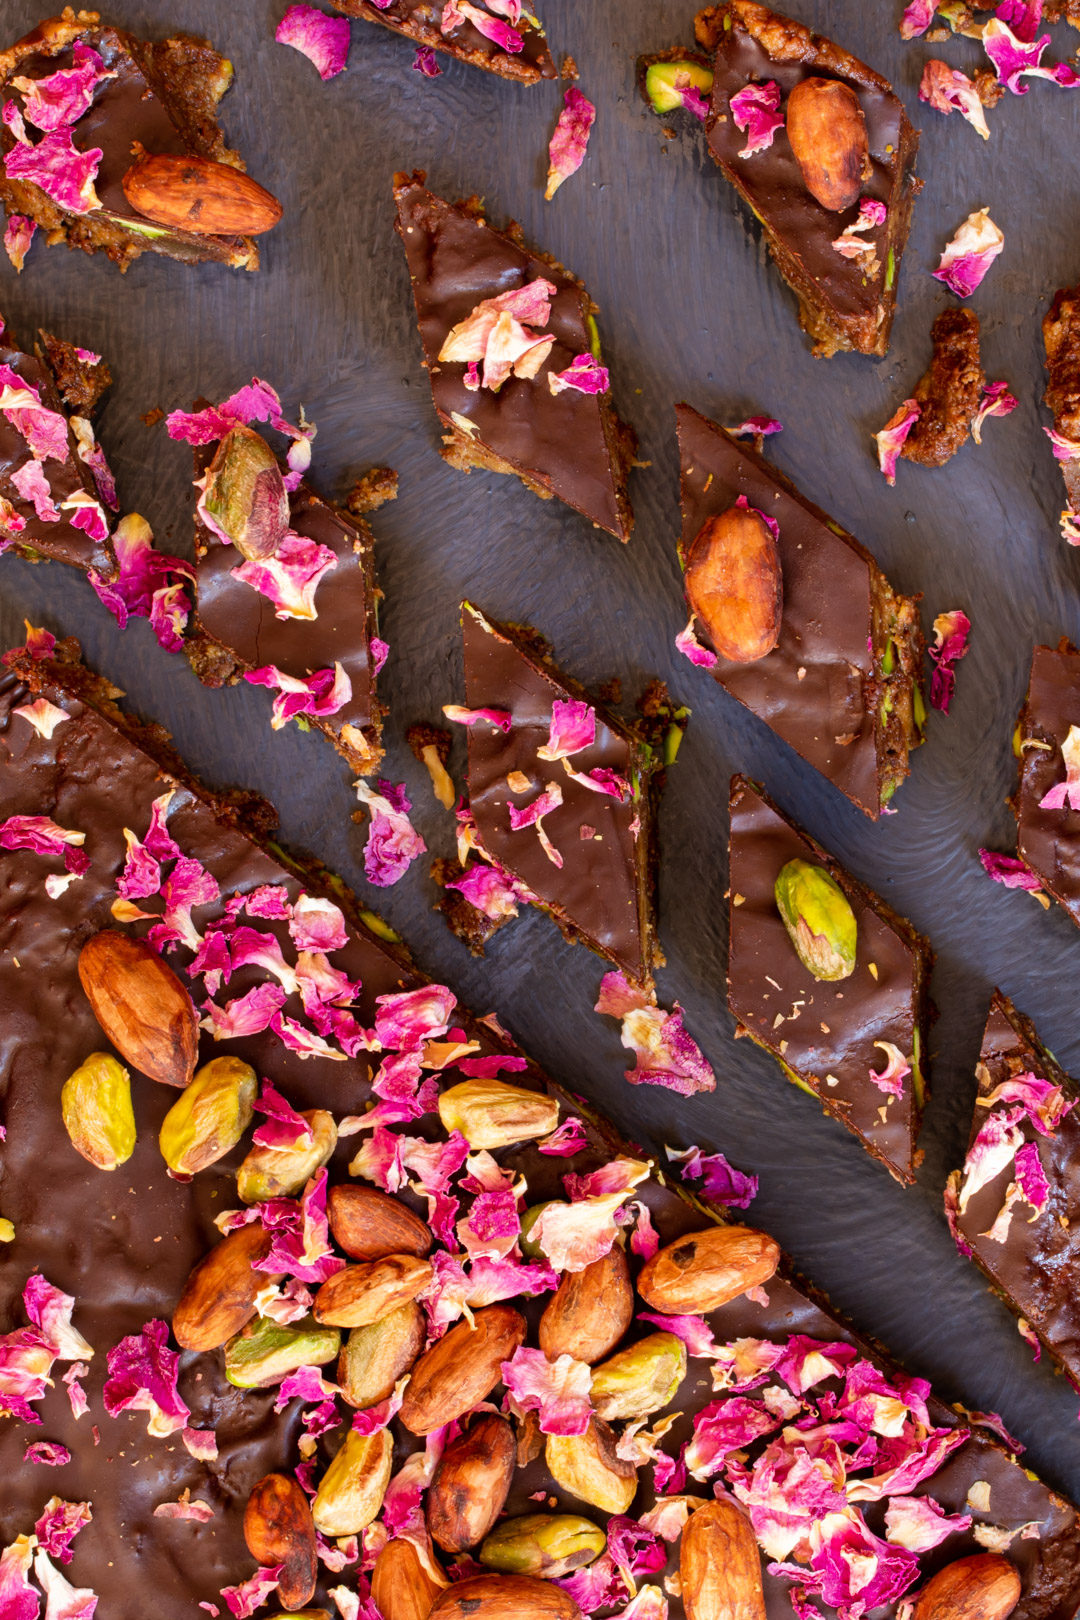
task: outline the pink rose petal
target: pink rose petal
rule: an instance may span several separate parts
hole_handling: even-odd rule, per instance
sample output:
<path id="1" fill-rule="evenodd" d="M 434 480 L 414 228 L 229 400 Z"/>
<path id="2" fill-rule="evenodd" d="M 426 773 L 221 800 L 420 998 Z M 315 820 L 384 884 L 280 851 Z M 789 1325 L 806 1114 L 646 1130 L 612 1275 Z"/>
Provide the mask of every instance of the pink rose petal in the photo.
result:
<path id="1" fill-rule="evenodd" d="M 294 47 L 311 61 L 324 81 L 344 72 L 346 65 L 350 41 L 350 26 L 347 17 L 332 17 L 308 4 L 293 4 L 286 10 L 275 32 L 275 41 Z"/>
<path id="2" fill-rule="evenodd" d="M 544 200 L 550 200 L 566 179 L 580 168 L 584 160 L 592 126 L 596 116 L 595 106 L 573 85 L 565 91 L 564 105 L 549 145 L 549 165 Z"/>

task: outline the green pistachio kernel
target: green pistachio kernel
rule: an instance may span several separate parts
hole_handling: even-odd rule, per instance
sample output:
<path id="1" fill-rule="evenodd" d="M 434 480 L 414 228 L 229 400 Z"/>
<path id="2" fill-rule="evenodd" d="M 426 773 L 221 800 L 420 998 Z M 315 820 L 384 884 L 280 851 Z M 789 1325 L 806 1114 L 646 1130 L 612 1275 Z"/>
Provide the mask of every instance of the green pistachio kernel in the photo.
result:
<path id="1" fill-rule="evenodd" d="M 674 61 L 654 62 L 646 69 L 645 88 L 647 97 L 654 112 L 663 115 L 682 108 L 684 104 L 682 92 L 691 87 L 707 98 L 710 93 L 713 81 L 713 70 L 691 60 Z"/>
<path id="2" fill-rule="evenodd" d="M 558 1579 L 592 1562 L 605 1550 L 606 1533 L 586 1518 L 568 1514 L 557 1515 L 537 1513 L 509 1519 L 499 1524 L 483 1542 L 478 1555 L 480 1563 L 503 1574 L 537 1576 L 547 1579 Z"/>
<path id="3" fill-rule="evenodd" d="M 818 981 L 838 981 L 850 976 L 856 966 L 857 922 L 851 907 L 841 888 L 824 868 L 796 858 L 787 863 L 778 874 L 774 890 L 777 908 L 797 954 L 805 967 Z"/>

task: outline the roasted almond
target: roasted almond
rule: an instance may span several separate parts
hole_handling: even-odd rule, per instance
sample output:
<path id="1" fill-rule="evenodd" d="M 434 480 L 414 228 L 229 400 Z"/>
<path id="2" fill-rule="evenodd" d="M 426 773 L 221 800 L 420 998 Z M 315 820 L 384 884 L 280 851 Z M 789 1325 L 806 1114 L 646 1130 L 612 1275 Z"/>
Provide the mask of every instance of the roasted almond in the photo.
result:
<path id="1" fill-rule="evenodd" d="M 680 1579 L 687 1620 L 765 1620 L 766 1608 L 763 1594 L 760 1553 L 752 1527 L 738 1505 L 729 1499 L 708 1502 L 689 1517 L 680 1540 Z"/>
<path id="2" fill-rule="evenodd" d="M 314 1595 L 318 1570 L 316 1532 L 306 1495 L 294 1477 L 280 1473 L 265 1475 L 252 1489 L 245 1511 L 243 1526 L 246 1545 L 253 1558 L 262 1566 L 281 1566 L 277 1595 L 284 1609 L 292 1611 L 303 1609 Z"/>
<path id="3" fill-rule="evenodd" d="M 636 1284 L 641 1297 L 656 1310 L 669 1315 L 700 1314 L 712 1311 L 753 1287 L 759 1286 L 773 1277 L 780 1259 L 779 1245 L 766 1233 L 738 1225 L 717 1225 L 686 1236 L 659 1250 L 643 1267 Z"/>
<path id="4" fill-rule="evenodd" d="M 432 1556 L 423 1553 L 413 1541 L 402 1538 L 389 1541 L 377 1558 L 371 1576 L 371 1598 L 382 1620 L 426 1620 L 435 1601 L 449 1584 L 447 1578 Z"/>
<path id="5" fill-rule="evenodd" d="M 121 183 L 126 200 L 138 213 L 162 226 L 202 235 L 258 235 L 272 228 L 281 219 L 282 206 L 272 195 L 239 168 L 208 158 L 178 154 L 143 155 L 125 172 Z"/>
<path id="6" fill-rule="evenodd" d="M 423 1258 L 432 1248 L 433 1236 L 426 1223 L 398 1200 L 374 1187 L 357 1185 L 338 1185 L 330 1188 L 328 1196 L 328 1219 L 334 1241 L 352 1260 L 371 1261 L 391 1255 L 411 1254 Z"/>
<path id="7" fill-rule="evenodd" d="M 269 1272 L 253 1270 L 253 1262 L 265 1257 L 271 1246 L 271 1235 L 258 1222 L 236 1229 L 211 1250 L 191 1273 L 174 1311 L 172 1322 L 174 1336 L 183 1349 L 207 1352 L 223 1345 L 256 1316 L 256 1293 L 275 1279 Z"/>
<path id="8" fill-rule="evenodd" d="M 862 185 L 871 173 L 865 118 L 858 98 L 850 86 L 838 80 L 812 77 L 798 82 L 789 93 L 786 109 L 786 132 L 808 190 L 823 207 L 832 212 L 843 212 L 858 200 Z"/>
<path id="9" fill-rule="evenodd" d="M 500 1415 L 484 1415 L 445 1450 L 434 1475 L 427 1497 L 427 1524 L 434 1541 L 447 1552 L 459 1553 L 475 1546 L 485 1538 L 502 1511 L 516 1467 L 516 1443 L 510 1425 Z"/>
<path id="10" fill-rule="evenodd" d="M 1021 1595 L 1021 1579 L 1018 1569 L 1010 1560 L 999 1554 L 983 1553 L 959 1559 L 937 1572 L 915 1597 L 911 1620 L 1004 1620 L 1012 1613 Z"/>
<path id="11" fill-rule="evenodd" d="M 377 1323 L 417 1296 L 430 1282 L 434 1273 L 430 1262 L 406 1254 L 390 1256 L 376 1261 L 346 1267 L 326 1280 L 316 1292 L 313 1313 L 317 1321 L 333 1326 L 353 1328 Z"/>
<path id="12" fill-rule="evenodd" d="M 423 1349 L 426 1338 L 426 1321 L 421 1307 L 414 1301 L 410 1301 L 378 1322 L 353 1329 L 341 1351 L 337 1376 L 345 1400 L 354 1407 L 365 1408 L 388 1398 L 402 1375 L 409 1370 Z"/>
<path id="13" fill-rule="evenodd" d="M 526 1324 L 522 1315 L 510 1305 L 496 1304 L 475 1312 L 472 1326 L 467 1319 L 458 1323 L 424 1353 L 416 1364 L 405 1392 L 400 1414 L 401 1422 L 414 1434 L 424 1436 L 474 1408 L 500 1382 L 501 1366 L 525 1340 Z"/>
<path id="14" fill-rule="evenodd" d="M 549 1360 L 555 1361 L 561 1353 L 591 1365 L 605 1357 L 621 1339 L 632 1321 L 634 1302 L 625 1250 L 615 1243 L 607 1254 L 576 1273 L 564 1273 L 557 1289 L 545 1309 L 539 1325 L 539 1345 Z"/>
<path id="15" fill-rule="evenodd" d="M 79 980 L 103 1031 L 127 1062 L 149 1078 L 179 1087 L 186 1087 L 193 1075 L 198 1052 L 198 1017 L 190 995 L 173 970 L 145 943 L 115 930 L 104 930 L 91 937 L 81 949 L 78 962 Z"/>
<path id="16" fill-rule="evenodd" d="M 719 657 L 736 662 L 755 662 L 766 656 L 778 643 L 782 620 L 782 574 L 777 539 L 762 515 L 752 507 L 735 505 L 707 519 L 693 542 L 687 557 L 685 588 L 689 606 L 704 627 Z"/>
<path id="17" fill-rule="evenodd" d="M 486 1574 L 455 1582 L 440 1595 L 430 1612 L 430 1620 L 527 1620 L 581 1620 L 581 1612 L 571 1596 L 552 1582 L 533 1577 Z"/>

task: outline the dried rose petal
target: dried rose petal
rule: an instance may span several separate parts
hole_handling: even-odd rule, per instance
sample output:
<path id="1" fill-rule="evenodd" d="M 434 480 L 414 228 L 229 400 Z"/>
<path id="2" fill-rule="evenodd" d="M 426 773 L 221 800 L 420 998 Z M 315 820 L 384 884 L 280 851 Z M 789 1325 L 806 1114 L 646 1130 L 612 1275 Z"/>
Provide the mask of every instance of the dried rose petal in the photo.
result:
<path id="1" fill-rule="evenodd" d="M 501 1371 L 512 1409 L 518 1414 L 536 1410 L 539 1414 L 539 1428 L 543 1434 L 580 1435 L 588 1429 L 591 1413 L 589 1396 L 592 1380 L 591 1367 L 567 1354 L 562 1354 L 552 1363 L 541 1350 L 519 1347 L 510 1360 L 502 1364 Z"/>
<path id="2" fill-rule="evenodd" d="M 777 419 L 761 416 L 755 416 L 746 419 L 737 425 L 726 430 L 731 435 L 737 437 L 746 436 L 765 437 L 783 431 L 783 424 Z"/>
<path id="3" fill-rule="evenodd" d="M 979 856 L 984 869 L 992 879 L 1007 888 L 1018 888 L 1033 892 L 1041 892 L 1042 882 L 1019 858 L 996 853 L 984 848 L 979 848 Z"/>
<path id="4" fill-rule="evenodd" d="M 10 480 L 23 500 L 32 504 L 38 519 L 45 522 L 59 522 L 62 514 L 53 502 L 50 487 L 41 461 L 31 458 L 11 473 Z"/>
<path id="5" fill-rule="evenodd" d="M 550 720 L 548 742 L 537 749 L 537 757 L 548 762 L 556 762 L 592 746 L 596 737 L 596 712 L 586 701 L 555 699 Z"/>
<path id="6" fill-rule="evenodd" d="M 776 81 L 769 80 L 761 83 L 750 83 L 730 98 L 730 109 L 737 128 L 748 135 L 747 143 L 739 155 L 745 159 L 772 146 L 776 131 L 784 125 L 784 115 L 779 112 L 780 88 Z"/>
<path id="7" fill-rule="evenodd" d="M 563 800 L 562 788 L 558 782 L 549 782 L 542 792 L 526 807 L 520 808 L 512 803 L 507 805 L 511 829 L 516 831 L 534 825 L 540 842 L 548 859 L 560 869 L 563 865 L 563 857 L 554 846 L 542 824 L 544 817 L 562 804 Z"/>
<path id="8" fill-rule="evenodd" d="M 584 160 L 592 126 L 596 116 L 595 106 L 573 85 L 565 91 L 564 105 L 549 145 L 549 163 L 544 200 L 550 200 L 566 179 L 580 168 Z"/>
<path id="9" fill-rule="evenodd" d="M 491 708 L 470 709 L 459 705 L 443 705 L 443 714 L 453 722 L 470 727 L 482 720 L 487 721 L 504 733 L 508 733 L 512 724 L 512 714 L 506 710 Z"/>
<path id="10" fill-rule="evenodd" d="M 905 8 L 900 25 L 901 36 L 906 40 L 922 35 L 931 24 L 936 7 L 936 0 L 910 0 Z"/>
<path id="11" fill-rule="evenodd" d="M 17 272 L 21 272 L 28 251 L 37 228 L 37 222 L 20 214 L 10 214 L 4 234 L 4 248 L 11 263 Z"/>
<path id="12" fill-rule="evenodd" d="M 884 203 L 872 198 L 861 198 L 857 217 L 832 243 L 833 249 L 843 257 L 851 259 L 872 255 L 876 252 L 876 244 L 865 239 L 864 233 L 884 227 L 888 209 Z"/>
<path id="13" fill-rule="evenodd" d="M 952 68 L 943 60 L 930 58 L 925 65 L 919 89 L 919 99 L 946 116 L 957 110 L 984 139 L 989 139 L 990 132 L 986 121 L 984 109 L 974 84 L 961 70 Z"/>
<path id="14" fill-rule="evenodd" d="M 330 16 L 308 4 L 293 4 L 286 10 L 275 32 L 275 41 L 294 47 L 311 61 L 324 82 L 345 70 L 350 41 L 350 26 L 347 18 Z"/>
<path id="15" fill-rule="evenodd" d="M 417 49 L 412 65 L 413 69 L 428 78 L 434 78 L 442 75 L 442 70 L 438 63 L 435 52 L 430 46 L 422 46 Z"/>
<path id="16" fill-rule="evenodd" d="M 1008 383 L 1002 380 L 986 385 L 980 397 L 978 410 L 971 424 L 971 436 L 976 444 L 982 444 L 981 431 L 983 422 L 989 417 L 1005 417 L 1017 408 L 1018 401 L 1008 390 Z"/>
<path id="17" fill-rule="evenodd" d="M 911 1067 L 899 1049 L 891 1042 L 876 1040 L 874 1046 L 884 1051 L 887 1061 L 885 1069 L 879 1073 L 870 1068 L 870 1079 L 880 1090 L 892 1096 L 903 1096 L 903 1080 L 911 1071 Z"/>
<path id="18" fill-rule="evenodd" d="M 1048 34 L 1037 40 L 1033 38 L 1024 39 L 1014 32 L 999 14 L 985 24 L 982 35 L 983 47 L 992 63 L 999 82 L 1016 95 L 1025 95 L 1029 87 L 1019 82 L 1023 76 L 1032 76 L 1046 78 L 1065 88 L 1080 86 L 1080 77 L 1066 62 L 1043 68 L 1040 61 L 1051 39 Z"/>
<path id="19" fill-rule="evenodd" d="M 300 714 L 310 714 L 320 717 L 332 716 L 352 700 L 352 682 L 341 664 L 337 662 L 333 667 L 319 670 L 307 680 L 291 676 L 271 664 L 245 672 L 244 678 L 247 682 L 277 690 L 278 694 L 273 703 L 271 724 L 273 729 L 280 729 L 291 719 Z"/>
<path id="20" fill-rule="evenodd" d="M 894 486 L 896 463 L 903 445 L 909 433 L 921 414 L 921 408 L 915 399 L 909 398 L 898 407 L 883 429 L 873 436 L 876 442 L 880 469 L 889 484 Z"/>
<path id="21" fill-rule="evenodd" d="M 150 619 L 161 644 L 167 651 L 178 651 L 181 645 L 180 632 L 186 623 L 190 605 L 181 581 L 195 579 L 192 567 L 181 559 L 156 551 L 150 526 L 136 513 L 125 515 L 117 526 L 113 539 L 119 570 L 116 579 L 107 582 L 93 569 L 87 574 L 97 595 L 123 628 L 132 614 Z M 161 616 L 162 599 L 158 593 L 164 590 L 169 593 L 170 616 L 164 621 Z"/>
<path id="22" fill-rule="evenodd" d="M 757 1194 L 759 1183 L 756 1176 L 742 1172 L 731 1165 L 722 1152 L 708 1154 L 698 1147 L 693 1146 L 684 1150 L 666 1149 L 668 1160 L 682 1164 L 680 1173 L 683 1180 L 701 1179 L 703 1192 L 706 1198 L 729 1207 L 747 1208 Z"/>
<path id="23" fill-rule="evenodd" d="M 714 668 L 718 661 L 717 655 L 699 642 L 694 631 L 695 617 L 692 613 L 689 623 L 675 638 L 675 647 L 695 665 L 708 669 Z"/>
<path id="24" fill-rule="evenodd" d="M 715 1088 L 715 1074 L 697 1044 L 683 1026 L 681 1009 L 677 1002 L 672 1013 L 662 1010 L 619 971 L 604 975 L 595 1011 L 621 1019 L 621 1043 L 635 1054 L 635 1068 L 625 1073 L 631 1084 L 658 1084 L 684 1095 Z"/>
<path id="25" fill-rule="evenodd" d="M 179 1354 L 167 1348 L 169 1325 L 157 1319 L 147 1322 L 139 1333 L 125 1337 L 107 1353 L 108 1375 L 102 1391 L 106 1411 L 113 1417 L 129 1410 L 149 1412 L 148 1433 L 162 1438 L 186 1426 L 191 1413 L 177 1390 Z"/>
<path id="26" fill-rule="evenodd" d="M 591 354 L 579 354 L 563 372 L 548 372 L 548 387 L 555 396 L 569 388 L 582 393 L 596 395 L 606 393 L 610 387 L 610 377 L 608 369 L 600 364 Z"/>
<path id="27" fill-rule="evenodd" d="M 962 610 L 957 609 L 939 615 L 935 618 L 933 627 L 934 641 L 928 652 L 935 665 L 931 685 L 931 704 L 944 713 L 948 713 L 955 685 L 955 673 L 953 665 L 968 652 L 968 636 L 971 626 L 967 616 Z"/>
<path id="28" fill-rule="evenodd" d="M 933 276 L 947 285 L 957 297 L 968 297 L 978 288 L 994 260 L 1004 249 L 1004 235 L 989 217 L 988 209 L 984 208 L 971 213 L 958 229 L 944 250 L 938 269 L 933 272 Z"/>
<path id="29" fill-rule="evenodd" d="M 1051 787 L 1040 801 L 1040 809 L 1080 809 L 1080 728 L 1072 724 L 1061 749 L 1066 772 L 1065 779 Z"/>
<path id="30" fill-rule="evenodd" d="M 470 22 L 479 33 L 510 54 L 520 53 L 524 47 L 523 37 L 517 30 L 465 0 L 454 0 L 453 10 L 460 19 Z M 445 5 L 440 26 L 444 35 L 447 31 L 447 12 L 451 8 Z"/>
<path id="31" fill-rule="evenodd" d="M 337 565 L 338 559 L 330 548 L 289 531 L 273 556 L 258 561 L 248 560 L 231 571 L 232 576 L 249 585 L 275 605 L 275 618 L 316 620 L 315 594 L 325 573 Z"/>
<path id="32" fill-rule="evenodd" d="M 61 208 L 68 212 L 83 215 L 100 208 L 101 204 L 94 187 L 102 154 L 100 147 L 81 151 L 74 146 L 68 128 L 60 129 L 47 134 L 35 145 L 30 143 L 21 127 L 22 119 L 9 117 L 9 110 L 14 112 L 14 103 L 7 102 L 2 117 L 16 135 L 15 144 L 2 159 L 4 172 L 9 179 L 34 184 Z"/>
<path id="33" fill-rule="evenodd" d="M 415 832 L 408 818 L 411 804 L 405 793 L 404 784 L 393 785 L 380 778 L 377 792 L 361 779 L 355 784 L 357 795 L 368 807 L 370 816 L 369 829 L 363 855 L 365 872 L 371 882 L 383 888 L 397 883 L 413 861 L 426 851 L 427 847 L 422 837 Z"/>

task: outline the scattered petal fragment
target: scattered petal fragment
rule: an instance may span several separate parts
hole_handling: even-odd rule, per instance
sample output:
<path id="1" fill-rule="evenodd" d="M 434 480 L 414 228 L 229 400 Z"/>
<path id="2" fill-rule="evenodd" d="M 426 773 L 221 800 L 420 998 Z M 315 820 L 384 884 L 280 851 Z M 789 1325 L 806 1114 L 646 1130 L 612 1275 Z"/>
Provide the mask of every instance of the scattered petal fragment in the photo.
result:
<path id="1" fill-rule="evenodd" d="M 345 70 L 350 40 L 350 26 L 347 17 L 331 17 L 313 6 L 305 4 L 292 4 L 285 12 L 275 34 L 276 41 L 294 47 L 311 61 L 324 82 Z"/>
<path id="2" fill-rule="evenodd" d="M 549 166 L 544 200 L 550 200 L 566 179 L 580 168 L 584 160 L 591 129 L 596 115 L 595 106 L 572 84 L 566 91 L 562 110 L 549 146 Z"/>
<path id="3" fill-rule="evenodd" d="M 938 268 L 932 276 L 947 285 L 956 296 L 962 298 L 970 296 L 980 285 L 995 258 L 1004 250 L 1004 235 L 989 217 L 988 209 L 984 208 L 971 213 L 958 229 L 944 250 Z"/>

